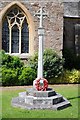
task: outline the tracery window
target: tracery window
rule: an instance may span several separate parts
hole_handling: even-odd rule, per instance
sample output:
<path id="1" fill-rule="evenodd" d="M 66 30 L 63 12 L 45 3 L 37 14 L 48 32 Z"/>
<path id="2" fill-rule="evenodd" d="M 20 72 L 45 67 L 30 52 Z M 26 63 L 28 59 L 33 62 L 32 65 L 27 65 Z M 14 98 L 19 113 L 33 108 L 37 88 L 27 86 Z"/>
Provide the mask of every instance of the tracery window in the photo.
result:
<path id="1" fill-rule="evenodd" d="M 9 54 L 14 53 L 20 53 L 18 54 L 25 53 L 29 53 L 29 30 L 27 20 L 25 14 L 17 7 L 12 8 L 9 12 L 8 12 L 3 20 L 2 29 L 2 50 L 3 48 L 6 52 L 7 53 L 11 53 Z"/>

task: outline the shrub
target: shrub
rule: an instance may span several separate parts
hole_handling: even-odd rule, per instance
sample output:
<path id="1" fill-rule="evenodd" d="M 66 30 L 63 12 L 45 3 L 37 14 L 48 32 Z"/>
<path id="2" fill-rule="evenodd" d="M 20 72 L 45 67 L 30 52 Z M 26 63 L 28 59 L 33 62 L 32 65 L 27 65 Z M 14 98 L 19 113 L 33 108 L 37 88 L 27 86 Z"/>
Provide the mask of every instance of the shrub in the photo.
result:
<path id="1" fill-rule="evenodd" d="M 4 54 L 6 53 L 2 50 L 1 52 L 0 50 L 0 56 L 2 56 L 2 58 L 1 65 L 7 67 L 5 68 L 10 68 L 15 69 L 23 67 L 23 62 L 21 62 L 20 58 L 19 58 L 15 56 L 11 56 L 8 54 Z"/>
<path id="2" fill-rule="evenodd" d="M 23 67 L 23 62 L 21 62 L 20 58 L 15 56 L 12 57 L 13 59 L 11 63 L 11 68 L 14 68 L 15 69 Z"/>
<path id="3" fill-rule="evenodd" d="M 58 56 L 56 52 L 50 49 L 48 49 L 44 51 L 44 57 L 43 61 L 44 69 L 44 76 L 47 78 L 58 77 L 62 74 L 63 70 L 63 59 L 59 57 L 61 56 Z"/>
<path id="4" fill-rule="evenodd" d="M 2 50 L 1 52 L 0 50 L 0 54 L 2 57 L 1 65 L 3 65 L 7 68 L 10 68 L 12 66 L 10 65 L 12 61 L 12 57 L 8 54 L 5 54 L 5 51 Z"/>
<path id="5" fill-rule="evenodd" d="M 78 83 L 76 84 L 80 83 L 80 71 L 75 69 L 71 70 L 64 70 L 63 74 L 57 78 L 55 78 L 49 79 L 49 83 L 53 83 L 54 84 L 56 83 L 61 84 L 59 83 L 64 84 L 69 84 Z"/>
<path id="6" fill-rule="evenodd" d="M 20 85 L 31 85 L 32 84 L 34 79 L 36 78 L 36 74 L 34 70 L 32 68 L 28 67 L 27 68 L 23 68 L 22 73 L 19 77 L 19 81 Z"/>
<path id="7" fill-rule="evenodd" d="M 34 55 L 34 56 L 31 57 L 28 59 L 28 63 L 26 64 L 26 67 L 30 67 L 35 70 L 35 72 L 37 72 L 37 68 L 38 68 L 38 53 L 36 52 Z M 36 73 L 36 74 L 38 74 Z"/>
<path id="8" fill-rule="evenodd" d="M 6 67 L 2 67 L 2 85 L 5 86 L 17 85 L 18 80 L 17 76 L 17 72 L 15 70 L 4 68 Z"/>
<path id="9" fill-rule="evenodd" d="M 2 70 L 0 66 L 0 87 L 2 84 Z"/>
<path id="10" fill-rule="evenodd" d="M 0 51 L 0 57 L 1 55 L 0 64 L 1 62 L 0 66 L 2 69 L 2 77 L 0 79 L 0 85 L 2 80 L 2 85 L 4 86 L 15 85 L 19 85 L 19 83 L 18 78 L 22 71 L 22 68 L 24 64 L 22 63 L 24 62 L 21 62 L 20 58 L 19 58 L 15 56 L 10 56 L 9 54 L 5 54 L 5 51 L 1 50 L 3 51 Z"/>
<path id="11" fill-rule="evenodd" d="M 80 71 L 79 71 L 75 69 L 74 69 L 70 71 L 67 70 L 64 77 L 64 80 L 66 75 L 66 78 L 69 84 L 70 83 L 79 83 L 80 79 Z M 66 74 L 67 73 L 69 74 Z"/>
<path id="12" fill-rule="evenodd" d="M 63 63 L 64 63 L 62 58 L 59 57 L 61 56 L 58 56 L 56 52 L 50 49 L 46 49 L 44 52 L 43 56 L 43 60 L 44 72 L 44 77 L 48 79 L 49 78 L 57 77 L 61 75 L 63 71 Z M 30 58 L 28 64 L 30 67 L 36 71 L 37 71 L 38 61 L 38 54 L 37 53 L 32 57 Z"/>

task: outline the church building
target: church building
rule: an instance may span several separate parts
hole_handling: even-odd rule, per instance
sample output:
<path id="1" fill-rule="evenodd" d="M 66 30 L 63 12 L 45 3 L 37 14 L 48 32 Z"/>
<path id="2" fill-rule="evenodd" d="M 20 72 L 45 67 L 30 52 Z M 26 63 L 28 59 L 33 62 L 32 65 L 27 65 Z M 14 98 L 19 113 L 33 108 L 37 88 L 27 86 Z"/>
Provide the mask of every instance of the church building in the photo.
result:
<path id="1" fill-rule="evenodd" d="M 37 16 L 35 15 L 40 8 L 41 7 L 43 7 L 43 9 L 47 14 L 47 15 L 44 20 L 44 17 L 43 19 L 43 26 L 45 30 L 44 41 L 44 49 L 46 48 L 50 48 L 55 50 L 58 54 L 62 55 L 62 51 L 65 49 L 69 49 L 73 51 L 76 55 L 79 55 L 80 53 L 80 39 L 79 41 L 80 36 L 79 31 L 80 33 L 80 4 L 79 0 L 55 0 L 19 0 L 15 1 L 11 0 L 0 0 L 0 49 L 6 50 L 5 51 L 5 52 L 11 55 L 15 55 L 21 57 L 19 58 L 25 59 L 34 54 L 36 50 L 37 52 L 38 50 L 38 45 L 39 41 L 38 36 L 39 20 Z"/>

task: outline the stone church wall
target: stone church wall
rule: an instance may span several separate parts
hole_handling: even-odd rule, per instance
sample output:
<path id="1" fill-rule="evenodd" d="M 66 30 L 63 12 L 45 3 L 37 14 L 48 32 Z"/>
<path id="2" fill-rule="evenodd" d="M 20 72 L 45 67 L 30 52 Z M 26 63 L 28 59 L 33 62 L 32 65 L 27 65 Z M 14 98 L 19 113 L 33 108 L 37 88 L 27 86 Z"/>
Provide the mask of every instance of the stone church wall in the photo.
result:
<path id="1" fill-rule="evenodd" d="M 45 11 L 49 14 L 48 15 L 43 21 L 43 25 L 45 29 L 44 45 L 44 48 L 51 48 L 55 50 L 59 53 L 61 52 L 63 45 L 62 47 L 63 43 L 63 4 L 62 0 L 45 0 L 47 1 L 43 0 L 17 0 L 20 2 L 27 8 L 34 19 L 35 31 L 34 46 L 34 51 L 37 51 L 38 49 L 38 33 L 39 19 L 35 16 L 33 15 L 39 10 L 40 6 L 43 6 Z M 0 0 L 0 11 L 4 9 L 4 7 L 5 7 L 12 2 L 14 1 L 12 0 Z"/>

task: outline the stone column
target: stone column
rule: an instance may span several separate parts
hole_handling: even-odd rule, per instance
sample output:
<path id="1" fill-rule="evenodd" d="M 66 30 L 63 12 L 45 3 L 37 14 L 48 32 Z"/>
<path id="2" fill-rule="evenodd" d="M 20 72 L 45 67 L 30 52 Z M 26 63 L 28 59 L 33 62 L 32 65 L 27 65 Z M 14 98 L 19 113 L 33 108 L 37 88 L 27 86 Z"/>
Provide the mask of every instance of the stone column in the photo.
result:
<path id="1" fill-rule="evenodd" d="M 39 42 L 39 46 L 38 59 L 38 65 L 37 78 L 40 79 L 38 78 L 43 78 L 43 46 L 44 32 L 44 28 L 38 28 Z"/>

